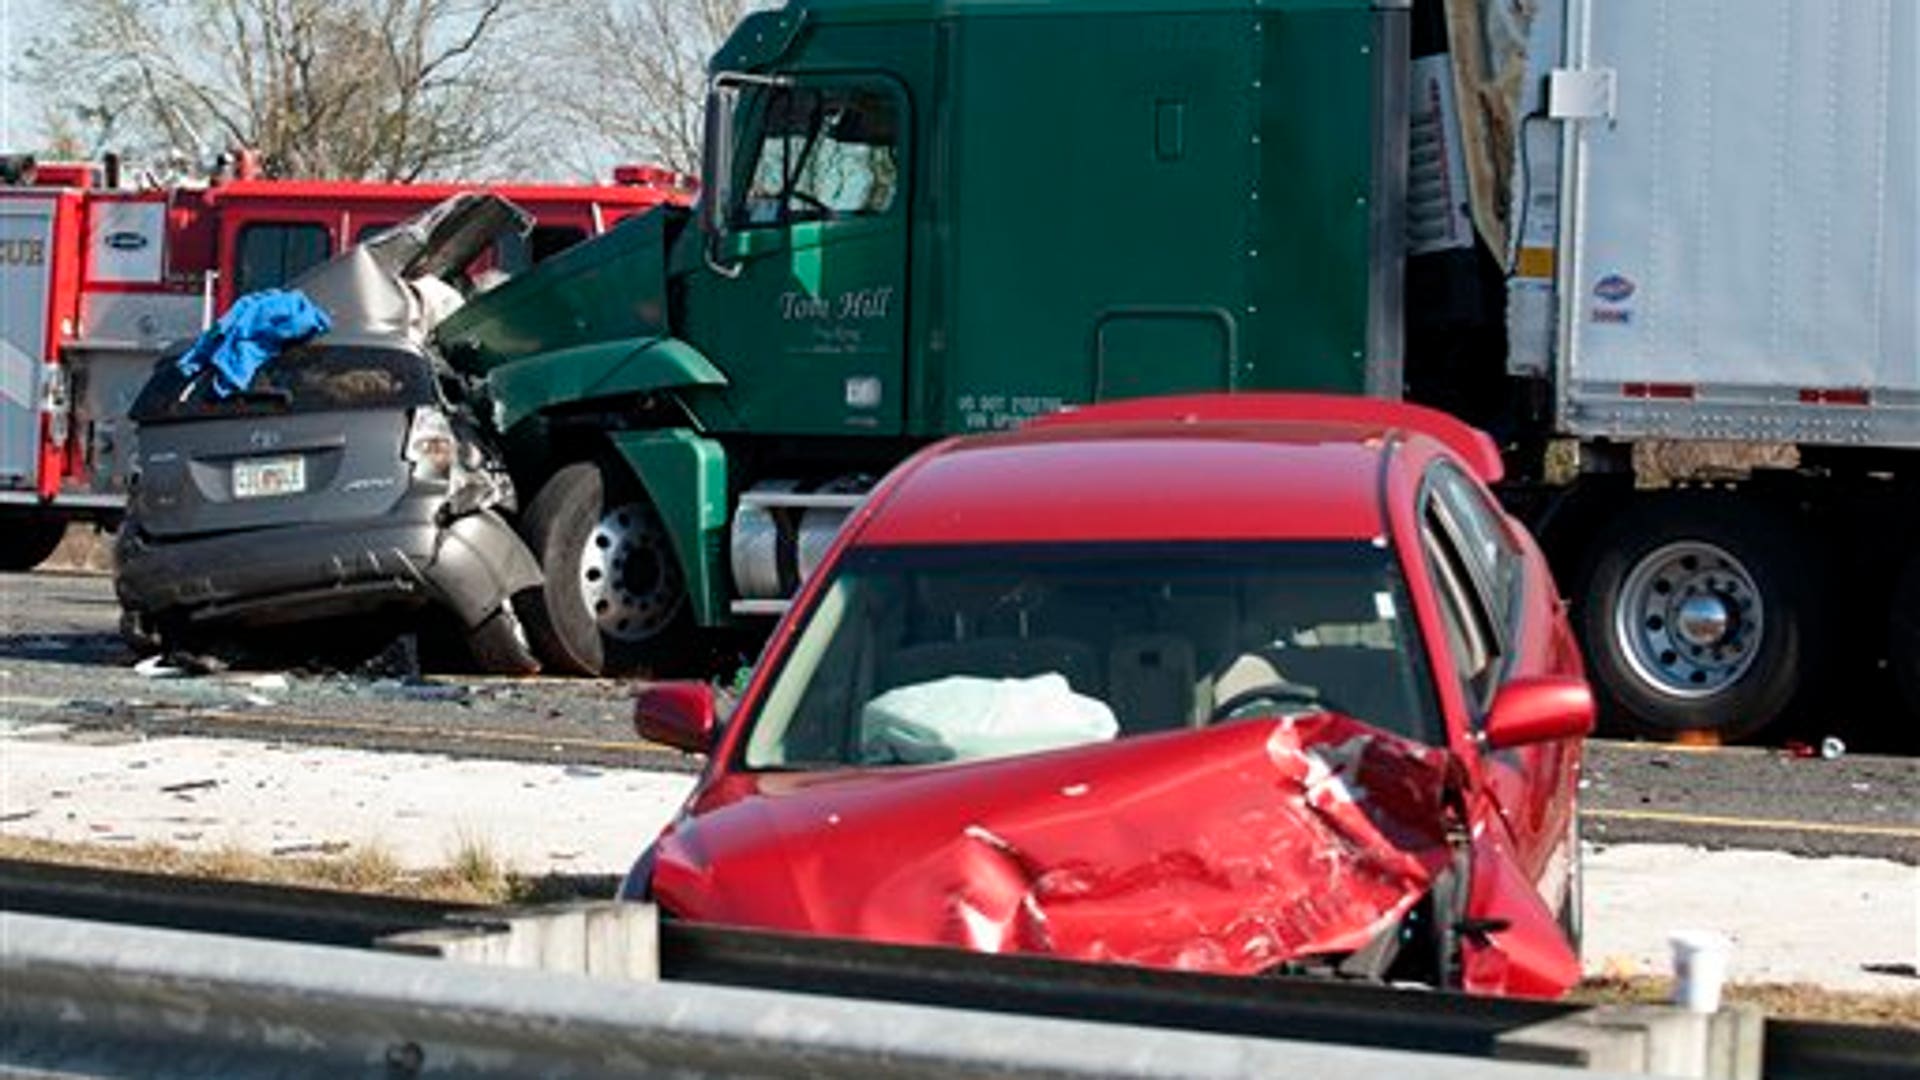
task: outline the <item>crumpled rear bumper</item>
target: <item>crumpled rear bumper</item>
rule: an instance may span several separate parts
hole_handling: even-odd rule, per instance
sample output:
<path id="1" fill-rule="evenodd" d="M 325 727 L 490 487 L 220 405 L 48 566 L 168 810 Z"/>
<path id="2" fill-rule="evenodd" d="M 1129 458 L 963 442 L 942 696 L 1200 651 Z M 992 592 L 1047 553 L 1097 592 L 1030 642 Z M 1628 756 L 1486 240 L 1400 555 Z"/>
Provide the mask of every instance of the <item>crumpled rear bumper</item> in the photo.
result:
<path id="1" fill-rule="evenodd" d="M 397 604 L 431 604 L 450 610 L 469 628 L 479 624 L 517 592 L 540 585 L 543 579 L 534 557 L 508 523 L 491 509 L 472 512 L 443 525 L 437 519 L 440 498 L 409 498 L 378 519 L 315 523 L 177 540 L 144 537 L 133 522 L 123 529 L 116 547 L 116 590 L 124 607 L 148 616 L 183 619 L 200 624 L 262 625 L 365 612 Z"/>

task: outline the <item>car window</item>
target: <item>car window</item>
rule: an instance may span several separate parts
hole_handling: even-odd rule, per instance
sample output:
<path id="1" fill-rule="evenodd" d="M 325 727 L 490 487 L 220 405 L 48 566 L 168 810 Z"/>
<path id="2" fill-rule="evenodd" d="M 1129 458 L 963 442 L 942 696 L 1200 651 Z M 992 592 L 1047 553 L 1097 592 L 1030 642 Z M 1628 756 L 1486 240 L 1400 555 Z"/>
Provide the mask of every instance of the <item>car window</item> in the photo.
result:
<path id="1" fill-rule="evenodd" d="M 899 185 L 898 108 L 892 94 L 878 89 L 850 87 L 793 87 L 773 91 L 765 110 L 758 149 L 741 200 L 733 212 L 733 225 L 744 229 L 800 221 L 832 220 L 883 215 L 893 206 Z"/>
<path id="2" fill-rule="evenodd" d="M 1516 615 L 1514 605 L 1522 577 L 1519 551 L 1501 524 L 1500 512 L 1488 502 L 1482 490 L 1459 470 L 1444 462 L 1435 466 L 1430 475 L 1433 494 L 1442 504 L 1447 520 L 1460 540 L 1462 553 L 1488 595 L 1492 610 L 1504 625 Z"/>
<path id="3" fill-rule="evenodd" d="M 1484 597 L 1474 583 L 1467 561 L 1436 500 L 1428 498 L 1422 524 L 1422 544 L 1447 631 L 1449 650 L 1464 692 L 1477 711 L 1489 701 L 1496 681 L 1502 646 Z"/>
<path id="4" fill-rule="evenodd" d="M 191 420 L 204 417 L 266 416 L 302 413 L 412 407 L 437 401 L 431 363 L 424 357 L 406 350 L 363 346 L 303 345 L 290 348 L 260 368 L 244 393 L 221 397 L 214 395 L 210 364 L 191 377 L 182 375 L 171 357 L 161 361 L 129 411 L 134 422 L 145 424 Z"/>
<path id="5" fill-rule="evenodd" d="M 749 724 L 742 761 L 747 769 L 821 768 L 965 761 L 1286 713 L 1329 709 L 1406 737 L 1435 744 L 1442 736 L 1397 563 L 1389 550 L 1366 543 L 1235 543 L 1025 545 L 855 550 L 834 570 Z"/>
<path id="6" fill-rule="evenodd" d="M 255 223 L 243 226 L 238 233 L 234 277 L 236 295 L 281 286 L 306 270 L 325 262 L 331 255 L 329 235 L 325 226 L 311 223 Z"/>

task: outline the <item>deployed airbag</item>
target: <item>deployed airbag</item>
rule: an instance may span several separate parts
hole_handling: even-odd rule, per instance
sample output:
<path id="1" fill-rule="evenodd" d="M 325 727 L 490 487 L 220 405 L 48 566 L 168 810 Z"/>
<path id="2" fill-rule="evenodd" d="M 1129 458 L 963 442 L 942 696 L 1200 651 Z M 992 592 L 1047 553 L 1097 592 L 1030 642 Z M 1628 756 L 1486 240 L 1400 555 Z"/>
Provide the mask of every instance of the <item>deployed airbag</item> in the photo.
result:
<path id="1" fill-rule="evenodd" d="M 1114 713 L 1103 701 L 1076 693 L 1062 674 L 1051 672 L 1028 678 L 993 679 L 958 675 L 891 689 L 868 702 L 861 713 L 861 758 L 865 764 L 916 764 L 987 759 L 1113 740 L 1119 731 Z"/>

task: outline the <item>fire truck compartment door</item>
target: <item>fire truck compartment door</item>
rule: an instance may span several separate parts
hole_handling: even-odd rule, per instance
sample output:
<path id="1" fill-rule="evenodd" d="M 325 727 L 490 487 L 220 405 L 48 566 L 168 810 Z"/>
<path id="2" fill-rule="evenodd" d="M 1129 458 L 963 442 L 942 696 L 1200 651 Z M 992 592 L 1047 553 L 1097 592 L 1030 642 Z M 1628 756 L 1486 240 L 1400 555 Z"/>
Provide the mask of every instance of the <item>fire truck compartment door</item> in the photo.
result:
<path id="1" fill-rule="evenodd" d="M 167 203 L 150 199 L 136 201 L 95 200 L 89 204 L 91 245 L 89 278 L 94 284 L 158 284 L 163 278 Z"/>
<path id="2" fill-rule="evenodd" d="M 38 408 L 49 329 L 52 264 L 52 233 L 57 203 L 52 199 L 10 199 L 0 203 L 0 487 L 32 487 L 37 469 L 40 422 Z"/>

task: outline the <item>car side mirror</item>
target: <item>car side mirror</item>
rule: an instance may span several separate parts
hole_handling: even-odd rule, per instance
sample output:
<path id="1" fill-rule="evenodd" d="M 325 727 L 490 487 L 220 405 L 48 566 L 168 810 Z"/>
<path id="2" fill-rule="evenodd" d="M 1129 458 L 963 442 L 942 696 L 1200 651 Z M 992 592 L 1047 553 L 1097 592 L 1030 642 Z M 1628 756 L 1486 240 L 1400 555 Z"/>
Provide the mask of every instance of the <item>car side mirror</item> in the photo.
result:
<path id="1" fill-rule="evenodd" d="M 1495 697 L 1485 722 L 1481 739 L 1488 749 L 1504 749 L 1569 738 L 1583 738 L 1591 732 L 1595 723 L 1596 709 L 1591 689 L 1584 679 L 1562 676 L 1546 676 L 1514 680 L 1501 688 Z"/>
<path id="2" fill-rule="evenodd" d="M 674 681 L 649 685 L 637 693 L 635 707 L 635 728 L 640 737 L 692 753 L 707 753 L 713 748 L 718 729 L 714 690 L 710 684 L 697 681 Z"/>

